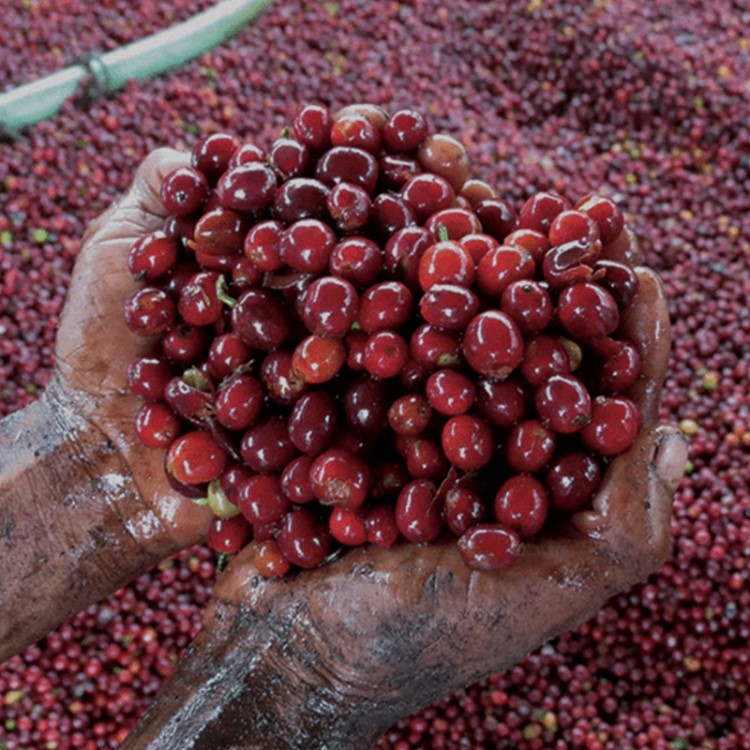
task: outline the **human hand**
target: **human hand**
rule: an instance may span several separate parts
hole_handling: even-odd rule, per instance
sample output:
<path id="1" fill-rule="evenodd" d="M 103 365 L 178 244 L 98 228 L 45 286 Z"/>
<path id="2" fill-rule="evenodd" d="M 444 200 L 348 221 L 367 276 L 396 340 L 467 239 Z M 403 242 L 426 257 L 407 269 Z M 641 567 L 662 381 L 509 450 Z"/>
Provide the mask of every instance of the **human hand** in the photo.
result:
<path id="1" fill-rule="evenodd" d="M 154 342 L 133 336 L 123 322 L 123 300 L 138 286 L 127 269 L 127 255 L 134 241 L 147 232 L 159 228 L 165 219 L 158 191 L 164 175 L 187 162 L 189 156 L 167 148 L 151 153 L 138 170 L 131 190 L 93 223 L 84 236 L 58 331 L 55 372 L 42 397 L 36 403 L 0 423 L 0 551 L 4 571 L 0 584 L 0 608 L 6 613 L 0 624 L 0 662 L 48 632 L 65 618 L 116 590 L 136 575 L 173 552 L 202 540 L 207 531 L 210 513 L 171 491 L 164 475 L 162 455 L 139 444 L 132 425 L 139 401 L 126 390 L 126 369 L 133 358 L 147 350 Z"/>
<path id="2" fill-rule="evenodd" d="M 590 508 L 573 514 L 568 523 L 527 544 L 511 568 L 489 574 L 467 569 L 454 542 L 354 549 L 324 567 L 275 581 L 259 577 L 253 566 L 251 549 L 239 554 L 220 579 L 201 634 L 122 750 L 165 750 L 176 747 L 200 750 L 219 747 L 237 750 L 307 748 L 366 749 L 399 718 L 486 675 L 506 669 L 552 637 L 590 618 L 608 597 L 627 590 L 660 568 L 670 552 L 670 503 L 686 463 L 686 445 L 675 429 L 657 423 L 658 402 L 669 353 L 669 323 L 665 296 L 658 278 L 646 268 L 639 268 L 640 287 L 634 306 L 623 319 L 623 334 L 637 343 L 644 360 L 643 377 L 628 395 L 638 403 L 644 415 L 644 426 L 635 446 L 610 464 L 603 484 Z M 637 248 L 631 235 L 623 235 L 614 253 L 637 260 Z"/>

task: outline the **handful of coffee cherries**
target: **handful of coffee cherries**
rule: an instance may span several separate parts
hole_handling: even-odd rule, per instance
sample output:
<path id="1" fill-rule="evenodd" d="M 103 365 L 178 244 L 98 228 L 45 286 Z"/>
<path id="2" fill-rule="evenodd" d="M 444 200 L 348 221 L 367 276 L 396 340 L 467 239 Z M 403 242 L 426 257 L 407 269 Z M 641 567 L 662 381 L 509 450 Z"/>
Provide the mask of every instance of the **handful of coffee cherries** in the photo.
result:
<path id="1" fill-rule="evenodd" d="M 623 255 L 612 251 L 625 230 L 621 208 L 608 196 L 589 194 L 572 206 L 563 196 L 541 191 L 516 210 L 487 183 L 469 178 L 470 164 L 463 146 L 449 135 L 430 133 L 424 116 L 408 108 L 389 114 L 374 105 L 353 105 L 333 114 L 323 105 L 307 104 L 268 150 L 225 133 L 208 133 L 192 148 L 191 164 L 166 175 L 160 192 L 168 217 L 162 229 L 141 237 L 129 252 L 128 269 L 144 285 L 125 301 L 125 323 L 134 334 L 153 338 L 153 352 L 132 362 L 126 377 L 130 391 L 145 400 L 135 418 L 135 432 L 146 446 L 165 451 L 165 474 L 175 490 L 214 511 L 208 543 L 219 552 L 232 554 L 251 543 L 256 567 L 266 577 L 319 566 L 348 547 L 455 539 L 469 568 L 491 571 L 511 565 L 522 549 L 559 516 L 584 508 L 596 493 L 609 460 L 631 448 L 641 428 L 642 414 L 627 394 L 640 379 L 643 350 L 619 333 L 621 313 L 633 305 L 639 278 Z"/>

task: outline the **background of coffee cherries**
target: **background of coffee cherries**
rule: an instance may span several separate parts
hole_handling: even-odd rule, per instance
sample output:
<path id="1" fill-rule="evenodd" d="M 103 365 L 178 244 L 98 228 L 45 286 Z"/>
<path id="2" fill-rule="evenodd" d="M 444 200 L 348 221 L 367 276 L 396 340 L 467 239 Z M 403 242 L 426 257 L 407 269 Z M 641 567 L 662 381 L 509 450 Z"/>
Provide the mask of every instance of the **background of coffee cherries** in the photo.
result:
<path id="1" fill-rule="evenodd" d="M 555 190 L 572 199 L 600 187 L 616 196 L 642 241 L 648 262 L 661 273 L 669 292 L 675 345 L 661 413 L 691 438 L 691 461 L 675 502 L 673 559 L 646 584 L 612 600 L 588 623 L 550 643 L 512 669 L 444 699 L 392 728 L 379 743 L 380 750 L 420 748 L 549 750 L 647 748 L 655 750 L 743 750 L 750 747 L 750 393 L 750 132 L 750 32 L 750 12 L 743 0 L 656 0 L 649 2 L 599 0 L 583 6 L 560 0 L 361 2 L 346 0 L 306 3 L 280 0 L 233 41 L 162 78 L 129 86 L 117 96 L 87 106 L 77 100 L 15 142 L 0 142 L 0 415 L 34 401 L 49 379 L 56 326 L 83 228 L 128 184 L 139 161 L 156 145 L 192 146 L 201 133 L 221 128 L 268 145 L 293 115 L 299 101 L 319 101 L 334 107 L 358 100 L 374 101 L 391 110 L 412 104 L 425 112 L 434 131 L 447 131 L 465 142 L 480 176 L 519 206 L 532 191 Z M 198 546 L 167 561 L 109 599 L 81 613 L 0 668 L 0 749 L 38 750 L 117 748 L 197 631 L 215 578 L 213 555 Z M 166 13 L 164 3 L 106 0 L 92 6 L 76 1 L 23 0 L 6 7 L 0 35 L 0 91 L 59 69 L 84 54 L 118 47 L 207 8 L 208 0 L 174 0 Z"/>

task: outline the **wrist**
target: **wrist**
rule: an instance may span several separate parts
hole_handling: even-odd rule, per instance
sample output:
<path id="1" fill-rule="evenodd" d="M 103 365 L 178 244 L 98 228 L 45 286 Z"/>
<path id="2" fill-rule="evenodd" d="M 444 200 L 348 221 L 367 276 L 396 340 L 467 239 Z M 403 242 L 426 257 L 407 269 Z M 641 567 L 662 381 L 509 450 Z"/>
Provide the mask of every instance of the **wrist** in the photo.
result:
<path id="1" fill-rule="evenodd" d="M 170 551 L 163 534 L 152 534 L 147 544 L 138 536 L 137 523 L 146 526 L 147 511 L 114 444 L 82 418 L 54 380 L 37 402 L 0 422 L 0 552 L 4 573 L 0 581 L 0 607 L 5 614 L 0 625 L 0 662 L 37 639 L 70 615 L 109 594 Z M 154 517 L 150 522 L 155 528 L 159 521 Z"/>
<path id="2" fill-rule="evenodd" d="M 230 747 L 241 750 L 368 750 L 396 718 L 381 712 L 363 695 L 363 700 L 352 701 L 328 670 L 326 660 L 320 656 L 321 647 L 306 624 L 308 618 L 299 610 L 300 600 L 293 596 L 289 608 L 276 606 L 273 611 L 256 612 L 249 607 L 223 601 L 214 601 L 207 612 L 203 628 L 180 663 L 180 668 L 163 687 L 156 699 L 121 750 L 171 750 L 175 747 L 203 750 L 219 747 Z"/>

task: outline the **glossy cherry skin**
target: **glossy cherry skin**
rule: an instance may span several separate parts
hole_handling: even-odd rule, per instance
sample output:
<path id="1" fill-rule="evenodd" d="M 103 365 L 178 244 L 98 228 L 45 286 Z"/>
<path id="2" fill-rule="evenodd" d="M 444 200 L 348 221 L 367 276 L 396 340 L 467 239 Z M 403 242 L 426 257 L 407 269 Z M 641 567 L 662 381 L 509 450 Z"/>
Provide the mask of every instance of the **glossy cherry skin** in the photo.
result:
<path id="1" fill-rule="evenodd" d="M 423 479 L 418 479 L 409 483 L 400 491 L 395 508 L 395 518 L 397 527 L 402 536 L 412 543 L 425 543 L 436 540 L 445 525 L 442 514 L 442 502 L 437 494 L 437 487 L 433 482 Z"/>
<path id="2" fill-rule="evenodd" d="M 277 542 L 282 553 L 292 564 L 304 569 L 310 569 L 319 567 L 330 553 L 332 548 L 332 538 L 325 522 L 307 508 L 300 508 L 290 512 L 283 518 L 279 527 Z"/>
<path id="3" fill-rule="evenodd" d="M 463 342 L 463 352 L 469 365 L 479 374 L 501 379 L 507 377 L 520 363 L 523 357 L 523 340 L 520 330 L 510 316 L 498 310 L 489 310 L 474 317 L 467 327 Z"/>
<path id="4" fill-rule="evenodd" d="M 486 422 L 478 417 L 470 415 L 458 415 L 450 418 L 444 426 L 441 435 L 441 444 L 445 455 L 449 462 L 460 469 L 467 471 L 476 470 L 486 465 L 491 460 L 494 453 L 495 443 L 492 433 Z"/>
<path id="5" fill-rule="evenodd" d="M 521 544 L 517 533 L 502 524 L 478 524 L 467 531 L 458 539 L 459 550 L 465 562 L 469 568 L 486 572 L 500 570 L 513 564 L 520 552 Z"/>
<path id="6" fill-rule="evenodd" d="M 548 489 L 551 505 L 558 510 L 571 512 L 585 506 L 590 500 L 601 484 L 602 474 L 599 464 L 591 455 L 581 452 L 572 452 L 555 459 L 546 472 L 545 484 Z"/>
<path id="7" fill-rule="evenodd" d="M 591 421 L 592 411 L 592 404 L 590 395 L 584 384 L 575 377 L 568 375 L 553 375 L 547 379 L 537 391 L 535 398 L 535 404 L 538 415 L 542 422 L 557 433 L 568 434 L 579 431 Z"/>
<path id="8" fill-rule="evenodd" d="M 166 466 L 168 473 L 181 483 L 190 485 L 207 483 L 220 476 L 227 463 L 227 454 L 220 446 L 212 434 L 206 431 L 200 430 L 186 433 L 173 442 L 166 456 Z"/>
<path id="9" fill-rule="evenodd" d="M 348 451 L 337 449 L 333 449 L 324 452 L 313 461 L 310 470 L 310 480 L 315 495 L 322 504 L 353 508 L 358 508 L 365 502 L 372 482 L 372 474 L 366 463 Z"/>
<path id="10" fill-rule="evenodd" d="M 519 474 L 505 481 L 498 490 L 494 502 L 494 510 L 495 516 L 499 523 L 514 530 L 524 539 L 534 536 L 542 529 L 546 520 L 548 511 L 548 499 L 547 492 L 539 480 L 527 474 Z"/>
<path id="11" fill-rule="evenodd" d="M 610 457 L 618 455 L 629 449 L 635 441 L 641 426 L 642 418 L 640 411 L 636 405 L 627 398 L 611 396 L 600 396 L 594 400 L 592 411 L 591 422 L 580 432 L 583 443 L 590 449 L 601 455 Z"/>

